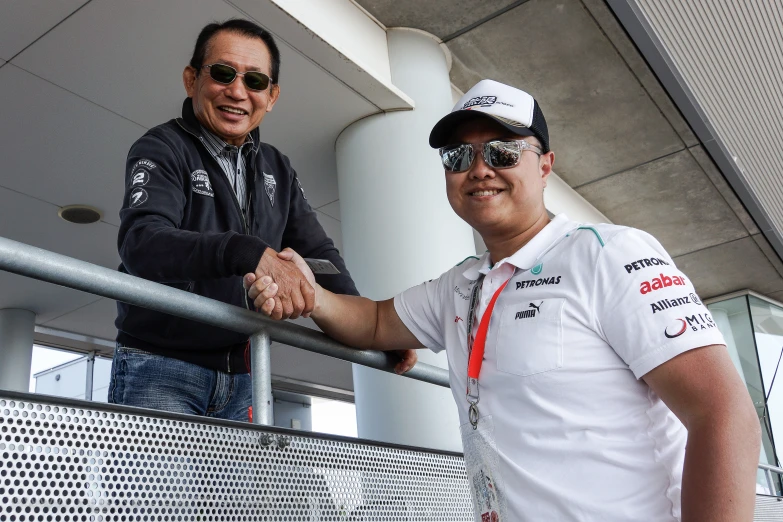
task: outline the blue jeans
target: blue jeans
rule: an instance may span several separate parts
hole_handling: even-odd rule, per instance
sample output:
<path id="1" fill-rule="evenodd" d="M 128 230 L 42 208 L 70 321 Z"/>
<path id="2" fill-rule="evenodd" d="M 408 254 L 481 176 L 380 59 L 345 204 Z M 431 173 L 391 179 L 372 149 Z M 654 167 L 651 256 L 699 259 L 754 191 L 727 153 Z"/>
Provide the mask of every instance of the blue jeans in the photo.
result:
<path id="1" fill-rule="evenodd" d="M 124 346 L 118 344 L 113 359 L 108 397 L 110 403 L 239 421 L 248 421 L 248 410 L 252 403 L 252 382 L 249 374 L 230 374 L 183 361 Z"/>

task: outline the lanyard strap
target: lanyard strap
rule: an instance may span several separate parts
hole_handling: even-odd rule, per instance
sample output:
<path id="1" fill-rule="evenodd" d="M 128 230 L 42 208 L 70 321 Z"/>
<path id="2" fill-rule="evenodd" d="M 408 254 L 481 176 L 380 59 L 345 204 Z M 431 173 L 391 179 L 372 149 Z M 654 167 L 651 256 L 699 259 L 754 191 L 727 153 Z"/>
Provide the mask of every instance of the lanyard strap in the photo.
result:
<path id="1" fill-rule="evenodd" d="M 478 408 L 479 396 L 478 381 L 484 357 L 486 338 L 493 309 L 500 294 L 513 276 L 513 274 L 494 293 L 481 319 L 476 335 L 475 341 L 471 340 L 472 328 L 476 307 L 479 288 L 483 283 L 483 276 L 478 280 L 473 290 L 468 320 L 468 337 L 467 342 L 469 350 L 468 375 L 468 386 L 466 394 L 467 401 L 470 405 L 469 412 L 469 419 L 474 429 L 478 426 Z"/>

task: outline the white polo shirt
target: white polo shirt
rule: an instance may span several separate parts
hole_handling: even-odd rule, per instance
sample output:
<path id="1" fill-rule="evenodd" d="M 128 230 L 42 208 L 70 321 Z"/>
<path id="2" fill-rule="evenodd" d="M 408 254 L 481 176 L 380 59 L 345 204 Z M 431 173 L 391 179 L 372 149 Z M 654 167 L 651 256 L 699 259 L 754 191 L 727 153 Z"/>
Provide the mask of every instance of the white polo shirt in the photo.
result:
<path id="1" fill-rule="evenodd" d="M 518 252 L 491 267 L 488 252 L 480 259 L 471 258 L 432 281 L 407 290 L 395 297 L 395 308 L 402 321 L 421 343 L 436 352 L 446 349 L 450 371 L 450 383 L 462 423 L 468 423 L 466 325 L 472 288 L 480 274 L 485 273 L 475 325 L 498 286 L 512 277 L 496 303 L 490 324 L 480 378 L 480 414 L 493 416 L 499 471 L 506 488 L 510 521 L 680 521 L 681 478 L 687 430 L 640 378 L 657 366 L 692 348 L 725 343 L 706 307 L 702 305 L 690 281 L 675 266 L 670 256 L 654 238 L 640 230 L 612 225 L 581 225 L 560 214 Z"/>

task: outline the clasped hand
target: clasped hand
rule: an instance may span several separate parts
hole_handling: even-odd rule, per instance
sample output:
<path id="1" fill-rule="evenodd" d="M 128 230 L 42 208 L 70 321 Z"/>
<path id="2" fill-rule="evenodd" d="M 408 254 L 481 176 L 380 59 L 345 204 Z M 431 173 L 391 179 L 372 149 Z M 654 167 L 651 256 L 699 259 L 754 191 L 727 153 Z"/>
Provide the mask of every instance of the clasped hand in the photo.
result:
<path id="1" fill-rule="evenodd" d="M 254 273 L 246 274 L 243 279 L 244 286 L 257 309 L 266 315 L 278 320 L 283 319 L 295 319 L 300 316 L 309 317 L 315 305 L 315 278 L 304 260 L 289 247 L 279 253 L 267 247 Z"/>
<path id="2" fill-rule="evenodd" d="M 321 288 L 316 283 L 313 273 L 302 257 L 289 247 L 274 255 L 275 260 L 267 259 L 261 271 L 261 261 L 255 273 L 246 274 L 243 279 L 244 286 L 258 311 L 277 320 L 289 318 L 294 319 L 300 316 L 309 317 L 317 304 L 317 296 Z M 417 361 L 416 350 L 394 350 L 401 360 L 395 367 L 395 373 L 402 374 L 413 368 Z M 274 267 L 275 272 L 268 272 L 269 267 Z M 267 248 L 267 252 L 275 252 Z"/>

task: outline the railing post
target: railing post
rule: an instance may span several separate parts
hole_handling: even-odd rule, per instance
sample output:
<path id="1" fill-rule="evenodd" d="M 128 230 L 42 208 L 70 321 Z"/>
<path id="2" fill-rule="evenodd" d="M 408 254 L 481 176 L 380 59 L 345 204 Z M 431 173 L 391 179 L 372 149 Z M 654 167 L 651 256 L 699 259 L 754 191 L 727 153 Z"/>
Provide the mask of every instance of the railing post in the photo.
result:
<path id="1" fill-rule="evenodd" d="M 85 392 L 85 400 L 93 401 L 93 391 L 94 369 L 96 351 L 90 351 L 87 356 L 86 361 L 86 369 Z"/>
<path id="2" fill-rule="evenodd" d="M 770 469 L 766 469 L 765 472 L 769 489 L 769 494 L 773 496 L 777 494 L 773 477 L 772 472 Z"/>
<path id="3" fill-rule="evenodd" d="M 272 395 L 271 382 L 270 338 L 266 330 L 261 330 L 250 336 L 252 391 L 252 403 L 253 411 L 252 418 L 254 424 L 273 425 Z"/>

